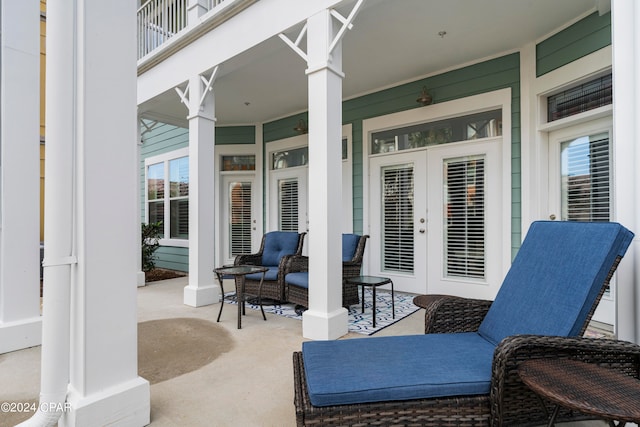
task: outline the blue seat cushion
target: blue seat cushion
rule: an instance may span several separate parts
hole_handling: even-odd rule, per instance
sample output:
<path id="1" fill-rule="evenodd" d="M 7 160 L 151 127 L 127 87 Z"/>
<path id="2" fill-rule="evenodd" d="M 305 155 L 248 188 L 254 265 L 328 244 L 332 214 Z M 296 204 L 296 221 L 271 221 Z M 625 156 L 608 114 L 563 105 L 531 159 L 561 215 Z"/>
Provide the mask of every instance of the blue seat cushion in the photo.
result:
<path id="1" fill-rule="evenodd" d="M 506 337 L 515 334 L 530 334 L 564 336 L 574 336 L 578 335 L 617 256 L 623 256 L 634 234 L 617 223 L 598 223 L 541 221 L 533 223 L 488 313 L 479 328 L 479 333 L 488 340 L 496 344 Z"/>
<path id="2" fill-rule="evenodd" d="M 456 333 L 382 337 L 370 339 L 352 339 L 332 341 L 311 341 L 303 343 L 302 348 L 305 373 L 311 403 L 316 406 L 326 406 L 396 400 L 405 400 L 457 395 L 477 395 L 488 394 L 490 389 L 492 360 L 495 346 L 476 333 Z"/>
<path id="3" fill-rule="evenodd" d="M 292 273 L 288 273 L 285 277 L 285 282 L 291 285 L 294 285 L 303 288 L 308 288 L 308 272 L 294 272 Z"/>
<path id="4" fill-rule="evenodd" d="M 299 234 L 295 232 L 274 231 L 266 234 L 264 244 L 262 256 L 262 266 L 278 266 L 281 258 L 286 255 L 291 255 L 296 253 L 298 244 Z"/>
<path id="5" fill-rule="evenodd" d="M 342 260 L 343 262 L 347 261 L 351 261 L 355 255 L 358 243 L 360 239 L 360 236 L 355 234 L 342 234 Z"/>
<path id="6" fill-rule="evenodd" d="M 278 273 L 279 269 L 278 266 L 266 266 L 269 271 L 265 272 L 264 281 L 276 281 L 278 278 Z M 262 277 L 262 273 L 254 273 L 246 275 L 246 280 L 260 281 Z"/>

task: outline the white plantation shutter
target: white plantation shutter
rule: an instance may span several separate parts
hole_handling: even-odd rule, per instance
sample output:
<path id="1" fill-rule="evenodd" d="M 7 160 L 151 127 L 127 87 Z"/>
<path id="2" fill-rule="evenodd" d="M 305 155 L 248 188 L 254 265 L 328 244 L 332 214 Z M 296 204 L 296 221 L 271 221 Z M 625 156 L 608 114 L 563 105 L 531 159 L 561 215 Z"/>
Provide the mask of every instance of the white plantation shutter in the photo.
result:
<path id="1" fill-rule="evenodd" d="M 243 254 L 251 253 L 251 198 L 252 194 L 251 182 L 230 182 L 228 190 L 229 198 L 229 216 L 230 220 L 229 229 L 229 235 L 230 255 L 233 256 Z"/>
<path id="2" fill-rule="evenodd" d="M 383 238 L 382 261 L 383 270 L 410 273 L 414 271 L 414 236 L 413 223 L 414 213 L 413 209 L 414 201 L 414 185 L 413 164 L 386 167 L 382 169 L 382 191 L 383 209 L 382 234 Z"/>
<path id="3" fill-rule="evenodd" d="M 298 219 L 299 215 L 298 208 L 298 180 L 294 178 L 292 179 L 283 179 L 278 182 L 278 187 L 279 213 L 278 218 L 280 231 L 298 231 Z"/>
<path id="4" fill-rule="evenodd" d="M 445 277 L 485 278 L 485 272 L 485 166 L 485 161 L 484 157 L 479 156 L 471 158 L 445 160 L 444 165 L 445 201 Z"/>
<path id="5" fill-rule="evenodd" d="M 573 221 L 610 221 L 610 173 L 609 140 L 607 133 L 581 138 L 562 143 L 562 219 Z"/>

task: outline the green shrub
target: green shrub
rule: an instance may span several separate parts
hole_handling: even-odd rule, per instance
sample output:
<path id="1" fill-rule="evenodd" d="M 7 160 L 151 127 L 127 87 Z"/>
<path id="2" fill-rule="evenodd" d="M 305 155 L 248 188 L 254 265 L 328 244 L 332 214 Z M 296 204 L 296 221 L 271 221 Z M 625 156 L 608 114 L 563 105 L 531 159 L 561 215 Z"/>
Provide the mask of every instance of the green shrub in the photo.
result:
<path id="1" fill-rule="evenodd" d="M 155 268 L 155 262 L 157 258 L 154 254 L 159 246 L 159 240 L 162 234 L 163 228 L 163 223 L 160 221 L 154 223 L 142 224 L 141 236 L 142 254 L 142 271 L 147 272 Z"/>

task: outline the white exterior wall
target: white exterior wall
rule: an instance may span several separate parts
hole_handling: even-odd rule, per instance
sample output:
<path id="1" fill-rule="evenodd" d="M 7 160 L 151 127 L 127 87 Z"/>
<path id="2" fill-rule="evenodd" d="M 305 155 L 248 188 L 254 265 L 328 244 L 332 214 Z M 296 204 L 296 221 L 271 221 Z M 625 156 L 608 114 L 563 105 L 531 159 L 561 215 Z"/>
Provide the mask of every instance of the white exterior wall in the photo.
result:
<path id="1" fill-rule="evenodd" d="M 0 0 L 0 7 L 0 182 L 0 354 L 40 344 L 41 340 L 39 260 L 39 56 L 39 2 L 35 0 Z"/>

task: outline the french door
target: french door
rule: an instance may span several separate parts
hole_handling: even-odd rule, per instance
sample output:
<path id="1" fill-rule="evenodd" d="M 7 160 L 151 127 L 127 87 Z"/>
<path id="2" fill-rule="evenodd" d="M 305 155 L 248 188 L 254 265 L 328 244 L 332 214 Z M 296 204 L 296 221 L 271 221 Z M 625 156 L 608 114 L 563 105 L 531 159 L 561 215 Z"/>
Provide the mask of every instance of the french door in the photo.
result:
<path id="1" fill-rule="evenodd" d="M 372 274 L 391 278 L 397 290 L 414 293 L 426 293 L 427 249 L 427 208 L 426 204 L 427 176 L 426 172 L 427 162 L 426 150 L 373 157 L 370 160 L 370 203 L 369 208 L 371 224 L 370 241 L 370 270 Z"/>
<path id="2" fill-rule="evenodd" d="M 301 167 L 289 168 L 271 171 L 269 195 L 270 194 L 269 230 L 291 231 L 304 232 L 308 231 L 308 218 L 307 179 L 308 169 L 305 165 Z"/>
<path id="3" fill-rule="evenodd" d="M 222 214 L 221 228 L 223 247 L 221 248 L 224 264 L 232 264 L 236 255 L 252 253 L 260 236 L 256 236 L 257 222 L 257 213 L 255 179 L 255 175 L 241 175 L 234 174 L 222 176 Z"/>
<path id="4" fill-rule="evenodd" d="M 549 205 L 550 209 L 549 218 L 558 220 L 607 222 L 612 220 L 611 177 L 611 148 L 612 122 L 611 118 L 605 118 L 552 132 L 549 136 L 550 148 Z M 597 321 L 613 325 L 615 321 L 615 276 L 612 284 L 603 297 L 593 317 Z"/>

